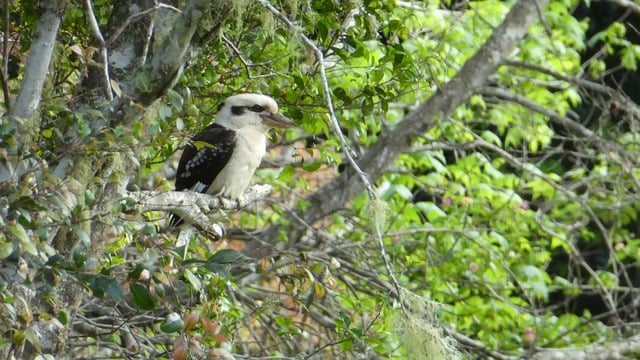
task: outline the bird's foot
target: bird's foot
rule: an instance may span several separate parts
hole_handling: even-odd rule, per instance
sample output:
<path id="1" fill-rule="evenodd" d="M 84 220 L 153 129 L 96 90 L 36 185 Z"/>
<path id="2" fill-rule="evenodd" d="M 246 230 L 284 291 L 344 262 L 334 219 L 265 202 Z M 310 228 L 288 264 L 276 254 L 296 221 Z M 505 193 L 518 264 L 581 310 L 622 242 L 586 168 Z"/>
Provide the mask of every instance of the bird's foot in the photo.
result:
<path id="1" fill-rule="evenodd" d="M 221 196 L 220 198 L 221 208 L 224 210 L 240 209 L 244 207 L 246 205 L 242 197 L 239 198 L 234 200 L 227 198 Z"/>

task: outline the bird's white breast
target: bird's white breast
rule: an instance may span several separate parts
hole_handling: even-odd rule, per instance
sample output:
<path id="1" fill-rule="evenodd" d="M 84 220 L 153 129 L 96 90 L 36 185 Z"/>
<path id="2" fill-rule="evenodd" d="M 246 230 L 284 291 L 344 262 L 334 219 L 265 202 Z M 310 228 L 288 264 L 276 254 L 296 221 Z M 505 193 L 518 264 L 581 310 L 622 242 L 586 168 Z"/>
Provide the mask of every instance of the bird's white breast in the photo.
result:
<path id="1" fill-rule="evenodd" d="M 239 198 L 248 186 L 255 171 L 259 165 L 265 153 L 266 147 L 266 137 L 263 133 L 252 128 L 243 128 L 235 131 L 237 131 L 237 142 L 231 157 L 207 191 L 210 194 L 219 195 L 231 199 L 235 199 Z"/>

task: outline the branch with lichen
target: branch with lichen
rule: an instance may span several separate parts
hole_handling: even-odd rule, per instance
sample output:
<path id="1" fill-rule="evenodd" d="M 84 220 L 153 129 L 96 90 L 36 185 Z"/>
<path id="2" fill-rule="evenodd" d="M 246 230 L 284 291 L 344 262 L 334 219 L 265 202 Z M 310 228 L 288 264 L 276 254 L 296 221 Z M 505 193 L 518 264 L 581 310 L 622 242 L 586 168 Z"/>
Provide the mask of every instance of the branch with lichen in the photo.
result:
<path id="1" fill-rule="evenodd" d="M 136 212 L 147 212 L 154 211 L 171 212 L 181 217 L 197 227 L 220 237 L 223 235 L 220 225 L 212 224 L 207 214 L 216 209 L 227 210 L 237 210 L 247 205 L 258 201 L 268 196 L 272 192 L 273 188 L 269 185 L 254 185 L 246 190 L 237 201 L 233 201 L 217 196 L 189 191 L 140 191 L 128 193 L 126 197 L 121 200 L 125 205 L 132 204 Z"/>

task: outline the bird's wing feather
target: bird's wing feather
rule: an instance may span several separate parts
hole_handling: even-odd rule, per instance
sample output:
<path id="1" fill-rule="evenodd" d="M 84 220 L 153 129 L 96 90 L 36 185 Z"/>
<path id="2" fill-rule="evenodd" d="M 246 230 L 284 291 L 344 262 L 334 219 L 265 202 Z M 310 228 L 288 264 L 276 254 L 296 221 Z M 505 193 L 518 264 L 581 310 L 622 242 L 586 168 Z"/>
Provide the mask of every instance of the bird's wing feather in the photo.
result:
<path id="1" fill-rule="evenodd" d="M 237 139 L 236 132 L 216 124 L 212 124 L 195 136 L 185 148 L 179 163 L 175 185 L 176 190 L 190 189 L 202 193 L 206 192 L 210 185 L 226 164 L 231 156 Z"/>

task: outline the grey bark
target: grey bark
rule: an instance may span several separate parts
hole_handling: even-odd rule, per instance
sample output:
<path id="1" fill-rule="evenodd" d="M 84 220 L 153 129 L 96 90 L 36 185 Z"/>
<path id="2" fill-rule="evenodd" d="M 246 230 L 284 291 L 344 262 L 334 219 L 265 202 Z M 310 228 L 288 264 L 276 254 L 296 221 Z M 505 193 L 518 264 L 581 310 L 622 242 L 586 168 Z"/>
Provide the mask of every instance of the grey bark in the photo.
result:
<path id="1" fill-rule="evenodd" d="M 37 124 L 34 119 L 35 114 L 40 102 L 44 86 L 56 41 L 56 38 L 64 11 L 65 4 L 64 0 L 45 1 L 43 7 L 43 12 L 37 23 L 36 32 L 30 51 L 26 66 L 23 80 L 11 114 L 12 116 L 24 120 L 27 130 L 32 130 Z"/>

